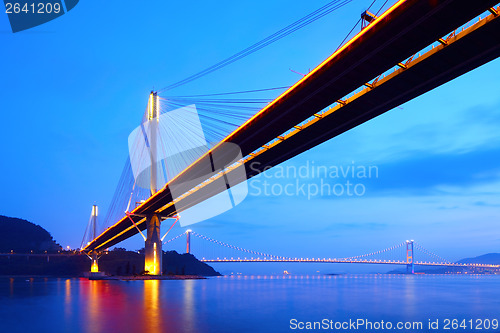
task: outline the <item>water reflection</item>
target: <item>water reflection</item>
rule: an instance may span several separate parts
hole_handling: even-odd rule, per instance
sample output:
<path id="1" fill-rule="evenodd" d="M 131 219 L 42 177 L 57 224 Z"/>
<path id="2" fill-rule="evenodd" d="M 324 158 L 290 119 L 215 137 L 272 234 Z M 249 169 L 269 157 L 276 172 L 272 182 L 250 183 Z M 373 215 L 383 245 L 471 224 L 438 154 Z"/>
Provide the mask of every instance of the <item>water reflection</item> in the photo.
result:
<path id="1" fill-rule="evenodd" d="M 159 298 L 160 290 L 160 285 L 161 281 L 157 280 L 148 280 L 143 282 L 144 284 L 143 314 L 143 318 L 147 318 L 144 328 L 146 332 L 157 333 L 162 332 L 163 325 L 162 318 L 160 296 Z"/>
<path id="2" fill-rule="evenodd" d="M 13 297 L 14 293 L 14 278 L 10 278 L 9 281 L 10 296 Z"/>
<path id="3" fill-rule="evenodd" d="M 184 292 L 183 296 L 184 300 L 184 319 L 183 321 L 187 330 L 191 332 L 195 332 L 196 324 L 195 326 L 196 321 L 195 319 L 196 311 L 194 301 L 194 294 L 195 290 L 194 285 L 197 282 L 193 280 L 187 280 L 183 282 Z"/>
<path id="4" fill-rule="evenodd" d="M 103 311 L 103 302 L 106 295 L 103 289 L 104 284 L 99 281 L 88 281 L 88 283 L 84 283 L 84 294 L 87 298 L 87 310 L 88 320 L 86 320 L 87 328 L 87 332 L 103 332 L 102 329 L 101 320 L 102 320 L 101 316 L 104 316 L 107 311 Z"/>
<path id="5" fill-rule="evenodd" d="M 195 281 L 161 281 L 157 280 L 135 281 L 90 281 L 82 279 L 78 280 L 65 280 L 65 288 L 64 303 L 66 322 L 81 321 L 83 332 L 146 332 L 150 333 L 173 332 L 197 332 L 195 300 L 196 296 Z M 74 313 L 70 311 L 71 307 L 82 308 L 82 310 Z M 74 288 L 75 284 L 79 288 Z"/>
<path id="6" fill-rule="evenodd" d="M 425 321 L 445 314 L 455 318 L 478 317 L 497 317 L 500 304 L 500 277 L 428 276 L 379 276 L 375 275 L 325 276 L 256 276 L 215 277 L 207 280 L 164 281 L 89 281 L 85 279 L 51 279 L 5 278 L 0 284 L 0 332 L 121 332 L 152 332 L 258 332 L 262 331 L 287 332 L 290 318 L 329 318 L 337 320 L 345 320 L 351 318 L 365 318 L 371 320 L 412 320 Z"/>
<path id="7" fill-rule="evenodd" d="M 71 294 L 72 296 L 71 287 L 71 279 L 66 279 L 64 283 L 65 287 L 64 298 L 64 302 L 65 318 L 71 317 L 72 313 L 72 299 Z M 60 284 L 60 282 L 58 278 L 58 287 Z"/>

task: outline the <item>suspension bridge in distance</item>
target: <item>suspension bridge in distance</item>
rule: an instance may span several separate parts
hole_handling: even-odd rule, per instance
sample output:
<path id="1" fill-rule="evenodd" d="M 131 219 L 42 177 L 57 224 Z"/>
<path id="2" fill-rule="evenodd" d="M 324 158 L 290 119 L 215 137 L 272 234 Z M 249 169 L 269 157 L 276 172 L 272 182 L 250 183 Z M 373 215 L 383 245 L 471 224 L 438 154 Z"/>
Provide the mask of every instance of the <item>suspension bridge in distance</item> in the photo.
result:
<path id="1" fill-rule="evenodd" d="M 151 196 L 129 212 L 125 212 L 119 220 L 85 244 L 82 251 L 90 256 L 97 267 L 97 253 L 139 233 L 145 238 L 146 271 L 154 275 L 161 272 L 162 241 L 159 228 L 163 219 L 178 218 L 178 214 L 227 190 L 229 185 L 226 179 L 231 179 L 232 185 L 240 183 L 396 107 L 500 56 L 500 22 L 498 0 L 471 1 L 467 0 L 439 0 L 433 1 L 401 0 L 377 17 L 370 16 L 368 23 L 360 32 L 304 77 L 249 119 L 160 188 L 156 188 L 157 171 L 151 162 Z M 152 142 L 157 139 L 155 133 L 160 112 L 158 94 L 152 91 L 148 104 L 148 121 Z M 237 146 L 243 158 L 235 160 L 234 152 L 227 144 Z M 155 150 L 150 148 L 150 159 L 154 161 Z M 471 23 L 484 12 L 489 13 Z M 147 236 L 141 233 L 147 229 Z"/>
<path id="2" fill-rule="evenodd" d="M 357 256 L 341 258 L 308 258 L 279 256 L 267 253 L 250 250 L 222 242 L 190 230 L 188 230 L 183 233 L 165 242 L 166 249 L 170 249 L 170 244 L 176 242 L 178 247 L 184 248 L 184 241 L 186 252 L 194 255 L 201 261 L 207 263 L 319 263 L 342 264 L 366 264 L 389 265 L 398 265 L 407 266 L 407 273 L 415 273 L 415 266 L 436 267 L 443 267 L 464 268 L 477 271 L 488 270 L 500 272 L 500 265 L 476 263 L 467 263 L 453 262 L 445 259 L 426 249 L 413 240 L 407 240 L 399 244 L 377 251 Z M 207 244 L 235 252 L 232 256 L 224 253 L 210 254 L 198 244 L 193 246 L 193 236 Z M 419 256 L 428 260 L 415 260 Z M 233 255 L 236 253 L 240 253 L 240 255 Z"/>

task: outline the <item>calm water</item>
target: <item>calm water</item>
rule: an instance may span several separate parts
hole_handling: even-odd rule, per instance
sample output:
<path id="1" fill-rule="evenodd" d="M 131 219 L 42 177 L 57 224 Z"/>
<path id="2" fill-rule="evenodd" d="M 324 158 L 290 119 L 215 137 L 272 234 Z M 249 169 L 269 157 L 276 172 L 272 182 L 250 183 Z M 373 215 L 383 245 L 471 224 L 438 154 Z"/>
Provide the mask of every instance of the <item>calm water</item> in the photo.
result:
<path id="1" fill-rule="evenodd" d="M 427 332 L 428 319 L 453 319 L 500 318 L 500 276 L 405 276 L 351 275 L 347 276 L 297 276 L 225 277 L 202 280 L 170 281 L 89 281 L 85 279 L 19 278 L 0 278 L 0 332 L 149 332 L 292 332 L 308 330 L 290 330 L 290 320 L 295 318 L 299 321 L 320 321 L 325 318 L 340 322 L 362 318 L 374 322 L 382 320 L 391 322 L 420 321 L 424 323 L 424 330 L 392 330 L 396 332 Z M 353 330 L 341 330 L 335 332 L 365 332 L 365 329 Z M 481 332 L 461 328 L 457 332 Z M 482 329 L 481 333 L 499 331 Z M 440 329 L 432 332 L 454 332 Z"/>

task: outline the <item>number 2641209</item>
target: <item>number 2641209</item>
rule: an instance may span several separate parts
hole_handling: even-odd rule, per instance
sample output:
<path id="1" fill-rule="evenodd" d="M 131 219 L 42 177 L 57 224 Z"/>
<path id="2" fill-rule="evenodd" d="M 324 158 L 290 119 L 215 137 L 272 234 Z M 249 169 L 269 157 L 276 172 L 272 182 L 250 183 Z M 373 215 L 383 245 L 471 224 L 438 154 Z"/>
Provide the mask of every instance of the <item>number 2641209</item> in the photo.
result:
<path id="1" fill-rule="evenodd" d="M 56 14 L 61 12 L 61 7 L 60 3 L 53 3 L 47 2 L 49 3 L 33 3 L 29 4 L 25 3 L 24 4 L 16 3 L 5 3 L 6 11 L 7 14 L 26 14 L 30 13 L 35 14 L 49 14 L 54 13 Z"/>

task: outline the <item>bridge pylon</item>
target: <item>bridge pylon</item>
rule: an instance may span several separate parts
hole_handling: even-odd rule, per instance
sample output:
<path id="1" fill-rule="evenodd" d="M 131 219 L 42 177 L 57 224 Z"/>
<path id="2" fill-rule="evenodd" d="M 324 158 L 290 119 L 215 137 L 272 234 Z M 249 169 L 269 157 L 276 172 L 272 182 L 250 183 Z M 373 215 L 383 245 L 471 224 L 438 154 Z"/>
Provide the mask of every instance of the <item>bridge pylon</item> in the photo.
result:
<path id="1" fill-rule="evenodd" d="M 193 231 L 189 229 L 187 230 L 186 231 L 186 253 L 189 254 L 191 250 L 190 233 Z"/>
<path id="2" fill-rule="evenodd" d="M 145 243 L 145 270 L 148 274 L 153 275 L 162 275 L 162 258 L 163 254 L 162 249 L 162 244 L 160 232 L 161 219 L 158 215 L 154 214 L 146 217 L 147 231 L 147 237 Z"/>
<path id="3" fill-rule="evenodd" d="M 99 257 L 97 252 L 95 251 L 94 251 L 90 254 L 91 264 L 91 273 L 98 273 L 99 271 L 98 265 L 98 261 Z"/>
<path id="4" fill-rule="evenodd" d="M 412 240 L 407 240 L 406 243 L 406 248 L 407 246 L 406 253 L 407 273 L 410 274 L 415 274 L 414 254 L 414 241 Z"/>
<path id="5" fill-rule="evenodd" d="M 161 217 L 155 214 L 153 214 L 146 217 L 147 233 L 147 237 L 145 243 L 145 271 L 152 275 L 162 275 L 162 258 L 163 254 L 162 249 L 162 244 L 160 232 L 161 221 Z M 157 190 L 157 154 L 158 126 L 160 113 L 158 93 L 152 91 L 150 94 L 148 104 L 148 118 L 150 134 L 149 136 L 150 140 L 149 145 L 151 165 L 150 186 L 151 195 L 155 194 Z"/>
<path id="6" fill-rule="evenodd" d="M 160 117 L 159 98 L 156 91 L 150 93 L 148 104 L 148 109 L 149 137 L 150 141 L 149 143 L 149 147 L 151 166 L 150 183 L 150 187 L 151 195 L 155 194 L 157 190 L 157 163 L 158 155 L 157 151 L 158 139 L 159 115 Z"/>
<path id="7" fill-rule="evenodd" d="M 98 207 L 97 205 L 93 205 L 91 214 L 90 225 L 89 224 L 92 239 L 95 239 L 97 235 L 97 227 L 98 211 Z M 100 256 L 99 252 L 95 251 L 97 250 L 92 250 L 88 255 L 91 261 L 91 273 L 99 273 L 98 260 Z"/>

